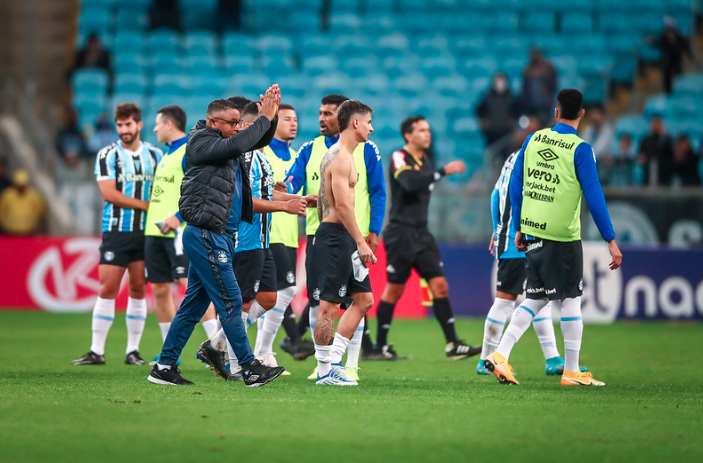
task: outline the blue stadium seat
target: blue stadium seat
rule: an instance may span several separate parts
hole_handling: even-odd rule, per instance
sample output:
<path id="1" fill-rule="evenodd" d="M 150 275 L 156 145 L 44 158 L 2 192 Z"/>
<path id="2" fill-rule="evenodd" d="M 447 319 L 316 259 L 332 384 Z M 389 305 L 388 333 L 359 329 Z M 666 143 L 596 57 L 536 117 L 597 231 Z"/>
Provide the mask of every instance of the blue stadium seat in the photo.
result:
<path id="1" fill-rule="evenodd" d="M 296 41 L 295 53 L 301 58 L 324 55 L 329 54 L 331 50 L 331 46 L 332 38 L 327 35 L 325 35 L 318 33 L 313 33 L 307 35 L 299 36 Z"/>
<path id="2" fill-rule="evenodd" d="M 636 26 L 635 30 L 639 31 L 641 35 L 656 35 L 662 32 L 664 25 L 662 14 L 646 12 L 637 16 Z"/>
<path id="3" fill-rule="evenodd" d="M 370 55 L 350 58 L 346 59 L 341 62 L 341 68 L 344 72 L 353 77 L 358 78 L 358 84 L 362 85 L 366 75 L 381 68 L 381 63 L 375 55 L 369 54 Z"/>
<path id="4" fill-rule="evenodd" d="M 639 47 L 637 53 L 638 56 L 642 61 L 652 63 L 659 62 L 661 58 L 661 49 L 653 44 L 647 43 L 642 43 Z"/>
<path id="5" fill-rule="evenodd" d="M 377 51 L 383 56 L 388 56 L 388 50 L 392 50 L 402 52 L 409 50 L 410 42 L 407 36 L 399 32 L 394 32 L 380 37 L 376 42 Z"/>
<path id="6" fill-rule="evenodd" d="M 477 119 L 473 117 L 468 116 L 457 119 L 451 124 L 451 134 L 474 133 L 480 133 L 480 125 Z"/>
<path id="7" fill-rule="evenodd" d="M 212 96 L 211 100 L 217 98 L 225 98 L 228 85 L 228 81 L 227 77 L 219 75 L 202 75 L 198 76 L 192 76 L 190 79 L 190 83 L 193 89 L 197 90 L 197 96 L 203 99 L 202 96 L 205 95 Z"/>
<path id="8" fill-rule="evenodd" d="M 631 33 L 638 30 L 637 21 L 638 23 L 638 18 L 631 14 L 621 13 L 613 13 L 608 7 L 604 10 L 599 10 L 599 21 L 598 21 L 601 30 L 608 34 L 617 33 Z M 617 2 L 615 3 L 609 2 L 612 4 L 617 4 Z"/>
<path id="9" fill-rule="evenodd" d="M 416 72 L 420 65 L 421 60 L 416 55 L 408 54 L 397 57 L 393 56 L 384 58 L 381 65 L 383 69 L 389 78 L 393 79 L 408 73 Z"/>
<path id="10" fill-rule="evenodd" d="M 606 54 L 591 54 L 589 55 L 584 55 L 579 57 L 578 71 L 580 75 L 587 76 L 604 76 L 609 72 L 613 62 L 612 57 Z"/>
<path id="11" fill-rule="evenodd" d="M 450 47 L 454 54 L 460 59 L 483 57 L 486 53 L 485 49 L 486 41 L 483 35 L 473 35 L 471 36 L 456 36 L 450 43 Z"/>
<path id="12" fill-rule="evenodd" d="M 114 93 L 143 93 L 148 86 L 148 83 L 145 74 L 120 73 L 115 76 L 114 83 Z"/>
<path id="13" fill-rule="evenodd" d="M 561 0 L 558 2 L 554 2 L 553 6 L 557 10 L 563 12 L 567 12 L 571 13 L 576 12 L 583 12 L 590 13 L 595 7 L 593 0 Z"/>
<path id="14" fill-rule="evenodd" d="M 485 23 L 489 26 L 491 31 L 495 33 L 512 33 L 518 30 L 519 24 L 519 14 L 515 11 L 495 9 L 497 10 L 487 13 L 486 16 Z"/>
<path id="15" fill-rule="evenodd" d="M 184 69 L 191 75 L 196 75 L 200 76 L 205 75 L 215 75 L 220 73 L 220 64 L 215 55 L 204 54 L 202 55 L 193 55 L 186 57 L 183 61 Z"/>
<path id="16" fill-rule="evenodd" d="M 142 32 L 148 27 L 149 21 L 148 12 L 144 11 L 123 9 L 119 9 L 116 11 L 115 28 L 118 32 Z"/>
<path id="17" fill-rule="evenodd" d="M 98 33 L 109 29 L 112 25 L 112 16 L 111 12 L 108 8 L 99 6 L 83 8 L 79 17 L 79 30 L 82 34 L 86 35 L 94 32 Z"/>
<path id="18" fill-rule="evenodd" d="M 144 43 L 144 37 L 141 33 L 133 31 L 129 31 L 125 32 L 119 32 L 114 36 L 112 44 L 112 51 L 113 55 L 118 53 L 135 54 L 142 54 L 145 48 Z"/>
<path id="19" fill-rule="evenodd" d="M 345 59 L 358 57 L 367 55 L 374 47 L 372 40 L 367 36 L 363 34 L 352 34 L 354 35 L 343 34 L 335 37 L 332 42 L 332 52 L 340 56 L 344 56 Z"/>
<path id="20" fill-rule="evenodd" d="M 391 14 L 376 14 L 375 9 L 373 14 L 368 14 L 363 17 L 363 32 L 374 35 L 381 35 L 390 30 L 395 30 L 399 28 L 397 15 Z"/>
<path id="21" fill-rule="evenodd" d="M 693 95 L 698 96 L 703 95 L 703 74 L 688 74 L 679 76 L 675 81 L 673 87 L 674 94 L 679 95 Z"/>
<path id="22" fill-rule="evenodd" d="M 263 55 L 268 54 L 280 54 L 287 55 L 291 53 L 294 47 L 291 39 L 287 35 L 277 34 L 267 34 L 260 36 L 254 40 L 253 46 L 257 51 Z"/>
<path id="23" fill-rule="evenodd" d="M 291 32 L 310 31 L 320 31 L 320 15 L 319 11 L 309 11 L 296 9 L 291 12 L 290 16 L 286 18 L 282 18 L 282 22 L 287 22 L 288 28 Z"/>
<path id="24" fill-rule="evenodd" d="M 457 63 L 455 58 L 447 53 L 441 56 L 426 58 L 422 60 L 422 70 L 427 77 L 432 80 L 438 77 L 445 77 L 450 75 L 457 69 Z"/>
<path id="25" fill-rule="evenodd" d="M 103 94 L 106 92 L 108 84 L 108 75 L 106 71 L 102 69 L 90 68 L 85 68 L 83 69 L 79 69 L 74 72 L 71 78 L 72 89 L 74 93 L 81 93 L 88 94 L 92 93 L 96 94 Z"/>
<path id="26" fill-rule="evenodd" d="M 361 29 L 363 24 L 363 20 L 358 14 L 350 13 L 335 13 L 334 11 L 330 14 L 329 23 L 330 30 L 336 33 L 344 33 L 355 32 Z"/>
<path id="27" fill-rule="evenodd" d="M 527 12 L 523 19 L 522 30 L 527 31 L 541 31 L 544 33 L 551 33 L 555 31 L 556 17 L 554 13 L 546 11 L 542 11 L 538 12 Z"/>
<path id="28" fill-rule="evenodd" d="M 434 32 L 438 15 L 427 12 L 423 14 L 419 14 L 416 12 L 410 11 L 406 11 L 399 14 L 399 20 L 398 24 L 401 30 L 408 34 L 425 34 Z"/>
<path id="29" fill-rule="evenodd" d="M 120 0 L 81 0 L 81 8 L 96 7 L 111 7 L 115 5 Z"/>
<path id="30" fill-rule="evenodd" d="M 610 78 L 613 82 L 630 83 L 634 81 L 636 68 L 636 58 L 629 54 L 625 55 L 612 55 L 615 57 L 613 67 L 610 74 Z"/>
<path id="31" fill-rule="evenodd" d="M 648 130 L 648 122 L 643 116 L 637 115 L 626 115 L 618 118 L 616 122 L 615 129 L 616 136 L 625 133 L 632 135 L 635 138 L 641 138 Z"/>
<path id="32" fill-rule="evenodd" d="M 340 72 L 330 72 L 317 76 L 313 81 L 313 86 L 318 92 L 318 94 L 322 95 L 334 93 L 340 93 L 342 94 L 349 93 L 352 87 L 352 80 L 347 75 Z"/>
<path id="33" fill-rule="evenodd" d="M 168 56 L 173 57 L 180 54 L 180 40 L 175 31 L 164 29 L 159 30 L 153 31 L 147 40 L 149 53 L 151 57 L 162 56 Z"/>
<path id="34" fill-rule="evenodd" d="M 570 35 L 576 33 L 588 33 L 594 30 L 594 23 L 593 16 L 589 13 L 563 13 L 561 20 L 561 32 L 566 35 Z"/>
<path id="35" fill-rule="evenodd" d="M 333 71 L 339 68 L 339 63 L 336 56 L 331 54 L 326 55 L 316 56 L 304 58 L 303 63 L 303 69 L 308 76 L 312 77 Z"/>
<path id="36" fill-rule="evenodd" d="M 281 77 L 278 81 L 282 94 L 282 102 L 285 103 L 291 104 L 292 99 L 299 99 L 304 97 L 306 91 L 309 86 L 309 82 L 304 75 L 298 74 L 292 74 L 290 75 Z"/>
<path id="37" fill-rule="evenodd" d="M 158 75 L 153 79 L 151 93 L 154 96 L 172 95 L 175 96 L 187 96 L 193 87 L 189 77 L 182 75 Z"/>
<path id="38" fill-rule="evenodd" d="M 114 93 L 111 98 L 108 107 L 105 109 L 111 112 L 117 105 L 128 102 L 133 103 L 143 108 L 147 100 L 147 99 L 144 93 Z M 174 104 L 172 102 L 168 104 Z"/>
<path id="39" fill-rule="evenodd" d="M 200 31 L 198 32 L 194 32 L 186 33 L 183 38 L 183 43 L 186 54 L 191 55 L 207 54 L 214 55 L 216 51 L 217 40 L 213 32 L 207 31 Z"/>
<path id="40" fill-rule="evenodd" d="M 410 11 L 414 13 L 420 12 L 424 12 L 430 9 L 430 2 L 427 0 L 400 0 L 400 5 L 401 11 Z"/>
<path id="41" fill-rule="evenodd" d="M 524 37 L 504 36 L 502 35 L 493 37 L 492 46 L 493 51 L 503 57 L 527 58 L 528 54 L 528 49 L 529 47 L 528 42 Z"/>
<path id="42" fill-rule="evenodd" d="M 141 53 L 115 53 L 113 57 L 112 65 L 114 70 L 119 73 L 132 74 L 142 74 L 148 67 L 148 61 Z"/>
<path id="43" fill-rule="evenodd" d="M 680 95 L 680 94 L 673 96 L 670 100 L 670 104 L 673 111 L 677 118 L 686 120 L 690 119 L 692 120 L 698 118 L 698 114 L 700 110 L 701 99 L 703 96 L 703 90 L 701 90 L 699 94 L 694 96 L 693 94 Z"/>
<path id="44" fill-rule="evenodd" d="M 488 55 L 485 56 L 477 59 L 468 59 L 460 63 L 459 70 L 470 80 L 471 80 L 477 77 L 485 77 L 492 76 L 498 69 L 498 62 L 495 57 Z"/>
<path id="45" fill-rule="evenodd" d="M 445 35 L 438 34 L 426 35 L 416 37 L 415 46 L 412 51 L 422 58 L 431 57 L 437 57 L 446 54 L 449 44 L 449 42 Z"/>
<path id="46" fill-rule="evenodd" d="M 677 28 L 680 33 L 685 37 L 691 37 L 693 33 L 694 23 L 695 20 L 691 12 L 686 13 L 679 13 L 674 15 L 674 19 L 676 20 L 677 24 Z"/>
<path id="47" fill-rule="evenodd" d="M 612 35 L 607 38 L 606 45 L 604 49 L 613 54 L 626 53 L 634 53 L 637 49 L 641 38 L 638 34 L 628 33 L 617 33 L 619 34 Z"/>
<path id="48" fill-rule="evenodd" d="M 429 81 L 421 72 L 411 72 L 398 77 L 393 82 L 394 89 L 398 91 L 399 95 L 405 98 L 415 98 L 429 87 Z"/>
<path id="49" fill-rule="evenodd" d="M 443 77 L 436 77 L 432 82 L 432 89 L 444 97 L 459 98 L 464 96 L 468 90 L 469 86 L 469 81 L 465 77 L 458 73 L 453 73 Z"/>
<path id="50" fill-rule="evenodd" d="M 282 56 L 263 56 L 261 59 L 261 64 L 260 68 L 263 73 L 274 80 L 278 80 L 278 78 L 291 74 L 293 66 L 290 59 Z"/>
<path id="51" fill-rule="evenodd" d="M 165 56 L 156 56 L 149 61 L 148 64 L 149 71 L 152 76 L 161 75 L 169 75 L 180 74 L 183 70 L 183 63 L 181 59 Z"/>
<path id="52" fill-rule="evenodd" d="M 237 54 L 232 53 L 228 54 L 225 54 L 225 68 L 227 73 L 232 74 L 249 73 L 253 71 L 255 67 L 255 60 L 251 55 L 245 54 Z"/>
<path id="53" fill-rule="evenodd" d="M 526 55 L 522 57 L 516 57 L 501 59 L 499 62 L 497 70 L 506 74 L 509 79 L 517 78 L 521 77 L 524 70 L 528 63 L 528 59 Z"/>
<path id="54" fill-rule="evenodd" d="M 535 34 L 527 40 L 531 47 L 539 48 L 548 58 L 552 59 L 553 56 L 564 55 L 570 53 L 569 44 L 562 38 L 564 37 L 554 34 Z"/>
<path id="55" fill-rule="evenodd" d="M 120 7 L 136 9 L 143 10 L 148 8 L 154 0 L 116 0 Z"/>

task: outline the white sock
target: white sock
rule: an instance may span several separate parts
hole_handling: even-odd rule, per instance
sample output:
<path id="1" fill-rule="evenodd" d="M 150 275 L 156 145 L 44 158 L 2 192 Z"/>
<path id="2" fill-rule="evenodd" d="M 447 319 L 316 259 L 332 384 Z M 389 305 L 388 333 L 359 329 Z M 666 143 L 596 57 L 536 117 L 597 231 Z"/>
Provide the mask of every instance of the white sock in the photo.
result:
<path id="1" fill-rule="evenodd" d="M 207 337 L 210 338 L 217 332 L 218 328 L 218 321 L 215 317 L 215 319 L 204 321 L 201 322 L 202 325 Z"/>
<path id="2" fill-rule="evenodd" d="M 496 352 L 508 359 L 512 349 L 517 342 L 529 327 L 536 313 L 540 311 L 548 301 L 547 299 L 526 299 L 518 308 L 514 314 L 511 321 L 502 338 Z"/>
<path id="3" fill-rule="evenodd" d="M 554 327 L 552 319 L 552 306 L 557 302 L 551 301 L 537 313 L 533 321 L 533 326 L 543 351 L 545 359 L 559 357 L 559 353 L 556 347 L 556 343 Z"/>
<path id="4" fill-rule="evenodd" d="M 126 353 L 139 350 L 140 341 L 145 327 L 147 312 L 147 308 L 146 299 L 134 299 L 129 296 L 126 314 L 126 322 L 128 334 L 128 339 Z"/>
<path id="5" fill-rule="evenodd" d="M 99 355 L 104 355 L 106 338 L 114 319 L 115 309 L 115 299 L 105 299 L 98 297 L 93 310 L 92 327 L 92 342 L 90 350 Z"/>
<path id="6" fill-rule="evenodd" d="M 266 314 L 267 311 L 255 300 L 254 300 L 250 308 L 248 315 L 249 325 L 255 324 L 260 317 Z"/>
<path id="7" fill-rule="evenodd" d="M 365 322 L 364 318 L 362 318 L 359 325 L 354 333 L 352 337 L 349 341 L 347 348 L 347 357 L 345 366 L 349 367 L 352 366 L 358 366 L 361 349 L 361 344 L 364 332 L 365 326 Z"/>
<path id="8" fill-rule="evenodd" d="M 331 358 L 333 346 L 331 345 L 327 346 L 319 345 L 315 344 L 315 351 L 316 349 L 315 357 L 318 362 L 318 376 L 322 377 L 328 374 L 331 370 Z"/>
<path id="9" fill-rule="evenodd" d="M 564 361 L 564 369 L 568 371 L 579 372 L 579 360 L 583 329 L 583 324 L 581 312 L 581 296 L 574 298 L 567 298 L 562 301 L 561 314 L 561 328 L 564 339 L 565 350 Z"/>
<path id="10" fill-rule="evenodd" d="M 165 342 L 167 335 L 171 325 L 171 322 L 161 323 L 160 321 L 159 326 L 162 336 L 162 341 Z"/>
<path id="11" fill-rule="evenodd" d="M 482 352 L 480 358 L 485 358 L 496 350 L 500 342 L 502 333 L 507 320 L 515 306 L 515 301 L 496 297 L 487 315 L 484 326 L 484 332 Z"/>
<path id="12" fill-rule="evenodd" d="M 330 359 L 331 364 L 341 364 L 342 358 L 350 342 L 351 341 L 338 333 L 335 333 L 335 335 L 332 347 Z"/>
<path id="13" fill-rule="evenodd" d="M 229 357 L 230 363 L 230 372 L 234 371 L 239 365 L 238 362 L 238 358 L 237 358 L 229 341 L 226 341 L 227 349 Z"/>
<path id="14" fill-rule="evenodd" d="M 213 347 L 218 350 L 222 351 L 226 350 L 226 344 L 225 344 L 227 340 L 223 328 L 220 328 L 214 335 L 209 338 Z"/>
<path id="15" fill-rule="evenodd" d="M 315 339 L 314 329 L 319 310 L 319 305 L 315 305 L 317 306 L 312 306 L 310 307 L 309 316 L 309 326 L 313 340 Z"/>
<path id="16" fill-rule="evenodd" d="M 273 344 L 277 333 L 282 323 L 286 309 L 292 300 L 295 294 L 295 287 L 289 287 L 279 291 L 278 290 L 276 306 L 265 314 L 263 323 L 259 325 L 260 329 L 257 335 L 257 348 L 256 352 L 263 353 L 269 353 L 273 351 Z"/>

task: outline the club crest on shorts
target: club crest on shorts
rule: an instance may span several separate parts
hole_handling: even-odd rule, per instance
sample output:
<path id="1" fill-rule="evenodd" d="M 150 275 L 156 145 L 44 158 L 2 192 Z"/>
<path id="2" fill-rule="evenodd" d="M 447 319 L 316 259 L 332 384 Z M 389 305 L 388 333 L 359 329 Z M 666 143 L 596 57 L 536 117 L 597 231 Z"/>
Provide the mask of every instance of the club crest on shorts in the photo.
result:
<path id="1" fill-rule="evenodd" d="M 260 286 L 260 280 L 256 280 L 254 284 L 254 291 L 256 294 L 259 290 Z"/>
<path id="2" fill-rule="evenodd" d="M 321 300 L 320 299 L 320 292 L 319 288 L 316 288 L 313 293 L 313 298 L 317 301 Z"/>
<path id="3" fill-rule="evenodd" d="M 290 284 L 294 284 L 295 282 L 295 276 L 293 272 L 292 271 L 288 271 L 286 275 L 286 281 Z"/>
<path id="4" fill-rule="evenodd" d="M 104 259 L 109 262 L 114 260 L 115 256 L 114 252 L 110 251 L 106 251 L 104 254 Z"/>
<path id="5" fill-rule="evenodd" d="M 225 251 L 219 251 L 217 258 L 219 262 L 223 263 L 227 263 L 228 261 L 228 257 Z"/>
<path id="6" fill-rule="evenodd" d="M 342 285 L 340 288 L 338 293 L 340 297 L 344 297 L 347 293 L 347 287 L 346 285 Z"/>

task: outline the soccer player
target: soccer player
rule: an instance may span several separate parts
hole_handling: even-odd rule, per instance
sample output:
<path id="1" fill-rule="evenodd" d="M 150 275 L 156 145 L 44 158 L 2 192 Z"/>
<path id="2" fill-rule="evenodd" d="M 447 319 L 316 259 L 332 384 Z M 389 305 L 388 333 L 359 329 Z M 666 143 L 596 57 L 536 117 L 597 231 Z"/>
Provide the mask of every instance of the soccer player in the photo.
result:
<path id="1" fill-rule="evenodd" d="M 266 313 L 258 331 L 255 352 L 263 354 L 272 352 L 274 339 L 281 324 L 283 324 L 288 336 L 282 346 L 297 360 L 302 360 L 314 354 L 314 344 L 309 341 L 303 341 L 295 320 L 291 305 L 296 291 L 296 277 L 298 238 L 298 217 L 281 212 L 274 212 L 271 219 L 270 248 L 275 261 L 277 286 L 277 301 L 275 307 Z M 273 170 L 274 182 L 284 182 L 293 163 L 297 154 L 290 147 L 291 142 L 295 139 L 297 131 L 297 116 L 293 107 L 282 103 L 279 108 L 279 120 L 276 132 L 270 145 L 262 150 Z"/>
<path id="2" fill-rule="evenodd" d="M 189 261 L 182 248 L 182 232 L 185 225 L 178 211 L 178 204 L 181 194 L 181 185 L 185 170 L 185 154 L 187 139 L 185 132 L 186 114 L 179 106 L 171 105 L 160 108 L 156 116 L 154 129 L 158 142 L 166 144 L 169 148 L 167 155 L 162 158 L 157 167 L 145 225 L 145 251 L 146 278 L 151 285 L 156 305 L 156 312 L 163 341 L 165 338 L 176 311 L 172 295 L 172 282 L 177 281 L 185 288 L 187 284 L 187 276 Z M 208 338 L 217 331 L 217 322 L 214 307 L 210 306 L 201 321 Z"/>
<path id="3" fill-rule="evenodd" d="M 106 339 L 115 316 L 115 302 L 125 270 L 129 275 L 129 296 L 126 314 L 128 337 L 125 364 L 141 365 L 145 363 L 139 354 L 139 346 L 146 320 L 147 308 L 145 297 L 144 231 L 149 198 L 156 167 L 163 155 L 162 151 L 150 144 L 140 140 L 140 132 L 142 128 L 141 109 L 132 103 L 124 103 L 116 106 L 114 114 L 119 141 L 104 148 L 97 155 L 95 173 L 100 191 L 105 203 L 102 224 L 103 234 L 100 249 L 99 274 L 100 286 L 99 295 L 93 310 L 92 329 L 92 344 L 89 352 L 71 363 L 75 365 L 105 365 L 104 351 Z"/>
<path id="4" fill-rule="evenodd" d="M 556 126 L 535 132 L 527 137 L 516 159 L 509 186 L 513 226 L 516 230 L 515 245 L 519 251 L 526 251 L 526 299 L 516 311 L 496 351 L 485 359 L 484 366 L 497 376 L 499 382 L 505 384 L 519 384 L 508 361 L 512 349 L 527 329 L 535 316 L 550 301 L 561 301 L 561 325 L 565 347 L 564 370 L 560 384 L 570 386 L 584 385 L 605 386 L 604 382 L 594 379 L 591 373 L 580 371 L 579 358 L 583 328 L 580 305 L 583 286 L 583 253 L 580 238 L 580 213 L 582 192 L 585 197 L 594 220 L 603 238 L 607 242 L 612 259 L 609 268 L 614 271 L 621 265 L 622 255 L 618 247 L 597 174 L 595 156 L 590 145 L 577 136 L 577 129 L 584 115 L 582 94 L 577 89 L 565 89 L 558 92 L 555 112 Z"/>
<path id="5" fill-rule="evenodd" d="M 387 284 L 377 309 L 378 330 L 376 350 L 381 359 L 395 360 L 399 357 L 387 342 L 387 338 L 395 306 L 404 291 L 405 284 L 413 268 L 426 280 L 433 295 L 433 306 L 435 315 L 441 326 L 446 340 L 445 352 L 447 357 L 453 359 L 463 359 L 480 353 L 481 348 L 468 345 L 456 338 L 453 315 L 448 296 L 448 284 L 444 275 L 440 252 L 433 237 L 428 228 L 428 207 L 433 184 L 444 176 L 463 172 L 465 168 L 463 161 L 453 161 L 435 171 L 433 158 L 427 154 L 431 144 L 431 135 L 429 123 L 423 116 L 410 116 L 401 123 L 401 133 L 406 144 L 404 148 L 393 153 L 389 173 L 391 196 L 390 220 L 384 231 L 384 240 L 387 258 Z"/>
<path id="6" fill-rule="evenodd" d="M 318 211 L 320 223 L 315 235 L 312 253 L 317 265 L 316 277 L 320 303 L 318 317 L 315 324 L 314 336 L 318 366 L 317 385 L 354 386 L 358 384 L 340 364 L 344 353 L 365 314 L 374 305 L 368 270 L 365 263 L 377 261 L 358 224 L 355 215 L 355 186 L 359 179 L 353 153 L 361 143 L 365 142 L 373 131 L 371 123 L 371 108 L 358 101 L 348 100 L 339 105 L 338 118 L 341 135 L 339 141 L 328 150 L 320 167 L 320 187 L 318 203 Z M 349 303 L 348 294 L 352 302 L 340 319 L 335 335 L 334 322 L 342 303 Z"/>
<path id="7" fill-rule="evenodd" d="M 250 127 L 235 135 L 235 128 L 239 123 L 240 115 L 234 105 L 226 100 L 214 100 L 208 107 L 205 120 L 200 120 L 191 131 L 186 149 L 186 170 L 179 207 L 182 216 L 188 224 L 183 233 L 184 249 L 190 260 L 188 287 L 185 298 L 173 321 L 160 355 L 160 362 L 155 364 L 148 379 L 152 383 L 168 385 L 188 385 L 193 383 L 182 377 L 176 363 L 196 323 L 201 318 L 210 302 L 214 303 L 222 326 L 242 368 L 243 380 L 247 387 L 262 386 L 279 376 L 284 369 L 267 367 L 254 357 L 247 338 L 241 315 L 242 297 L 231 265 L 235 247 L 234 240 L 241 220 L 252 222 L 253 209 L 248 182 L 242 180 L 242 172 L 239 158 L 246 152 L 268 145 L 275 131 L 280 93 L 278 86 L 273 84 L 262 97 L 261 115 Z"/>
<path id="8" fill-rule="evenodd" d="M 515 229 L 511 225 L 512 221 L 510 201 L 508 189 L 517 151 L 509 156 L 504 164 L 491 196 L 491 213 L 494 230 L 489 249 L 498 261 L 498 268 L 495 300 L 488 313 L 484 326 L 484 335 L 481 356 L 477 366 L 477 374 L 482 375 L 490 374 L 484 366 L 484 359 L 497 349 L 506 322 L 515 307 L 518 296 L 522 294 L 525 277 L 525 261 L 524 252 L 518 251 L 514 243 Z M 558 375 L 563 373 L 564 361 L 559 354 L 556 343 L 551 311 L 552 303 L 545 305 L 534 319 L 533 325 L 544 354 L 546 363 L 545 369 L 546 375 Z"/>
<path id="9" fill-rule="evenodd" d="M 382 228 L 385 211 L 386 193 L 380 152 L 373 142 L 367 140 L 358 144 L 353 153 L 359 177 L 355 187 L 355 207 L 356 221 L 373 253 L 378 247 L 378 236 Z M 289 172 L 287 187 L 288 193 L 294 193 L 303 188 L 304 194 L 318 194 L 320 187 L 320 164 L 325 154 L 339 139 L 340 133 L 337 112 L 340 105 L 349 98 L 338 94 L 331 94 L 323 97 L 319 111 L 319 119 L 321 135 L 301 147 L 294 163 Z M 317 280 L 315 269 L 311 264 L 310 251 L 313 245 L 313 239 L 319 223 L 317 213 L 308 210 L 306 217 L 307 253 L 305 262 L 308 286 L 308 296 L 311 306 L 309 314 L 310 328 L 313 332 L 320 300 L 316 295 L 317 288 L 314 284 Z M 364 320 L 350 342 L 346 365 L 353 377 L 358 378 L 358 364 L 365 324 Z M 367 349 L 372 350 L 371 342 L 367 341 Z M 314 379 L 318 376 L 313 372 L 309 379 Z"/>

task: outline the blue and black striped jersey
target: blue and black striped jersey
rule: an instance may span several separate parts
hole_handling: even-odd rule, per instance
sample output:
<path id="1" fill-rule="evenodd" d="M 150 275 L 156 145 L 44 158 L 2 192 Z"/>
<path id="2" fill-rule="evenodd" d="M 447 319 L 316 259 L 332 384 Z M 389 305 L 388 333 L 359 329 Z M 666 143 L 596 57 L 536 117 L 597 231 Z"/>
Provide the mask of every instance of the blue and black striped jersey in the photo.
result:
<path id="1" fill-rule="evenodd" d="M 252 153 L 245 153 L 245 163 L 248 167 L 249 175 L 249 179 L 252 186 L 252 197 L 259 198 L 265 200 L 272 200 L 274 180 L 272 167 L 263 152 L 257 150 Z M 252 225 L 244 221 L 240 223 L 236 249 L 235 252 L 240 252 L 257 249 L 267 249 L 269 246 L 269 241 L 271 217 L 271 213 L 254 213 Z M 251 155 L 251 159 L 247 158 Z"/>
<path id="2" fill-rule="evenodd" d="M 513 152 L 506 160 L 504 164 L 491 196 L 491 212 L 495 237 L 495 255 L 497 259 L 520 258 L 525 258 L 524 252 L 519 252 L 515 246 L 515 229 L 512 225 L 512 210 L 508 191 L 512 172 L 518 152 Z"/>
<path id="3" fill-rule="evenodd" d="M 163 156 L 162 151 L 149 143 L 141 142 L 138 150 L 133 152 L 123 148 L 121 142 L 116 142 L 99 151 L 96 159 L 95 174 L 97 181 L 108 180 L 115 180 L 117 190 L 127 196 L 145 201 L 149 200 L 156 167 Z M 124 209 L 106 201 L 103 213 L 102 226 L 103 232 L 121 232 L 144 231 L 146 212 L 141 210 Z"/>

